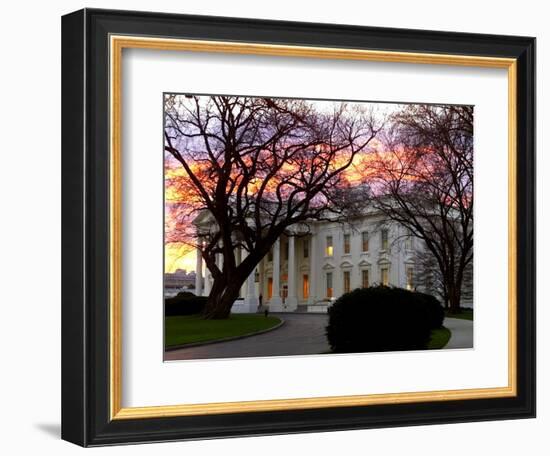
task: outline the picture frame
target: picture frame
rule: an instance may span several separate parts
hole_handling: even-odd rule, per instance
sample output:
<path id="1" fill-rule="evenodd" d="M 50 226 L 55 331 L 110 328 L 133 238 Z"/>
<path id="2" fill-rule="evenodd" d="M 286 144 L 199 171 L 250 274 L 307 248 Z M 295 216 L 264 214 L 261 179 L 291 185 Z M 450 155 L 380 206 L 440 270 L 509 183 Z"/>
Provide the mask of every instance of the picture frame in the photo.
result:
<path id="1" fill-rule="evenodd" d="M 122 11 L 86 9 L 62 17 L 62 439 L 84 446 L 324 431 L 535 417 L 535 38 L 443 32 Z M 121 61 L 123 49 L 135 49 L 291 57 L 303 59 L 366 61 L 507 69 L 508 86 L 508 278 L 508 386 L 502 387 L 354 395 L 341 395 L 304 398 L 135 407 L 123 407 L 121 399 L 123 383 L 121 282 L 122 278 L 121 139 Z"/>

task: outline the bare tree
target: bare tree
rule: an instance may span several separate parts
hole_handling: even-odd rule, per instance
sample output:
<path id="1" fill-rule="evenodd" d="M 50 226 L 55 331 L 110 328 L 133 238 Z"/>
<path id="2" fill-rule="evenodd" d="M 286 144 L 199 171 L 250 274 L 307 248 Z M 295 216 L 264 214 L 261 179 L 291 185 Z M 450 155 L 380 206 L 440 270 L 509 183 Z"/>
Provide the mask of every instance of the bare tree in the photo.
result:
<path id="1" fill-rule="evenodd" d="M 415 253 L 415 266 L 414 283 L 417 284 L 426 292 L 439 297 L 445 308 L 449 308 L 449 300 L 446 294 L 445 282 L 435 256 L 428 250 L 420 250 Z M 461 305 L 465 302 L 473 301 L 473 262 L 469 262 L 466 266 L 463 275 L 461 297 Z"/>
<path id="2" fill-rule="evenodd" d="M 408 105 L 392 116 L 389 127 L 384 132 L 383 145 L 377 153 L 376 165 L 377 171 L 370 185 L 376 195 L 375 206 L 390 218 L 408 228 L 414 236 L 422 239 L 435 260 L 442 280 L 442 295 L 449 303 L 450 311 L 455 312 L 459 310 L 465 274 L 473 259 L 473 108 L 468 106 Z"/>
<path id="3" fill-rule="evenodd" d="M 352 163 L 357 154 L 365 150 L 378 131 L 372 114 L 355 104 L 335 103 L 321 105 L 299 100 L 239 97 L 166 95 L 165 100 L 165 157 L 169 206 L 176 224 L 167 228 L 169 239 L 187 242 L 198 248 L 214 280 L 205 311 L 205 318 L 227 318 L 242 285 L 278 238 L 292 225 L 314 220 L 333 218 L 349 210 L 346 188 L 351 186 L 342 174 Z M 210 224 L 195 226 L 196 233 L 189 233 L 189 220 L 200 213 L 208 213 Z M 246 258 L 238 264 L 235 252 L 240 247 L 247 252 Z M 222 266 L 215 260 L 220 254 L 223 258 Z M 175 194 L 171 201 L 170 192 Z"/>

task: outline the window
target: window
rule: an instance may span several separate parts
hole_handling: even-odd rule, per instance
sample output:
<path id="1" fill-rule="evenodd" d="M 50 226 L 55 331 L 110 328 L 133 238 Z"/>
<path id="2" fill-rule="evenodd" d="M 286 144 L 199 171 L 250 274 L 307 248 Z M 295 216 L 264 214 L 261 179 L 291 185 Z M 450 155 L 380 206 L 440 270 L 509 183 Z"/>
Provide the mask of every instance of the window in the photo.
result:
<path id="1" fill-rule="evenodd" d="M 361 233 L 362 235 L 362 252 L 368 252 L 369 250 L 369 243 L 368 232 L 365 231 Z"/>
<path id="2" fill-rule="evenodd" d="M 304 274 L 303 277 L 303 282 L 302 290 L 303 298 L 305 299 L 309 298 L 309 278 L 308 274 Z"/>
<path id="3" fill-rule="evenodd" d="M 327 236 L 326 239 L 326 244 L 325 255 L 331 257 L 333 256 L 333 237 L 331 236 Z"/>
<path id="4" fill-rule="evenodd" d="M 271 277 L 268 278 L 267 291 L 267 295 L 268 299 L 271 299 L 273 295 L 273 278 Z"/>
<path id="5" fill-rule="evenodd" d="M 344 254 L 349 254 L 351 249 L 350 248 L 350 234 L 344 234 Z"/>
<path id="6" fill-rule="evenodd" d="M 289 242 L 285 242 L 284 244 L 283 253 L 283 260 L 288 260 L 289 252 Z"/>
<path id="7" fill-rule="evenodd" d="M 381 229 L 381 250 L 387 250 L 388 248 L 388 231 L 387 229 L 383 229 L 382 231 Z"/>
<path id="8" fill-rule="evenodd" d="M 387 286 L 389 285 L 389 268 L 387 267 L 382 267 L 380 271 L 381 283 L 382 285 Z"/>
<path id="9" fill-rule="evenodd" d="M 268 260 L 269 262 L 273 261 L 273 248 L 270 248 L 270 249 L 268 253 Z"/>
<path id="10" fill-rule="evenodd" d="M 348 293 L 350 291 L 351 287 L 351 275 L 350 271 L 345 271 L 344 270 L 343 275 L 344 293 Z"/>
<path id="11" fill-rule="evenodd" d="M 414 271 L 413 267 L 407 267 L 406 270 L 406 278 L 407 282 L 406 287 L 408 290 L 413 290 L 414 286 Z"/>
<path id="12" fill-rule="evenodd" d="M 362 287 L 364 288 L 368 288 L 369 286 L 369 271 L 367 270 L 362 270 Z"/>
<path id="13" fill-rule="evenodd" d="M 305 239 L 303 241 L 303 258 L 308 258 L 309 256 L 309 240 Z"/>
<path id="14" fill-rule="evenodd" d="M 332 298 L 333 296 L 333 276 L 332 272 L 328 272 L 327 274 L 326 272 L 326 294 L 327 298 Z"/>

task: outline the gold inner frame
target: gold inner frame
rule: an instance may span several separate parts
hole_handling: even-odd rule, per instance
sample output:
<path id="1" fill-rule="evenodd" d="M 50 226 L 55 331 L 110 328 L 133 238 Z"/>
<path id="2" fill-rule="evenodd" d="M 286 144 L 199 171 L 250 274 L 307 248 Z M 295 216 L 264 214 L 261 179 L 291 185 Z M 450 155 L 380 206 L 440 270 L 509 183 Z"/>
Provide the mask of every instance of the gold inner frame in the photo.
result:
<path id="1" fill-rule="evenodd" d="M 516 59 L 461 55 L 452 55 L 382 51 L 248 43 L 176 39 L 111 35 L 110 40 L 110 256 L 110 408 L 111 419 L 132 419 L 265 411 L 271 411 L 420 402 L 511 397 L 517 395 L 517 336 L 516 332 L 517 304 L 516 274 L 517 262 L 516 176 L 517 64 Z M 354 60 L 495 68 L 507 69 L 508 77 L 508 283 L 508 385 L 504 387 L 470 389 L 322 397 L 175 405 L 168 406 L 122 407 L 121 337 L 122 319 L 121 281 L 122 277 L 121 238 L 122 217 L 121 198 L 121 135 L 122 51 L 126 48 L 278 56 L 325 59 Z"/>

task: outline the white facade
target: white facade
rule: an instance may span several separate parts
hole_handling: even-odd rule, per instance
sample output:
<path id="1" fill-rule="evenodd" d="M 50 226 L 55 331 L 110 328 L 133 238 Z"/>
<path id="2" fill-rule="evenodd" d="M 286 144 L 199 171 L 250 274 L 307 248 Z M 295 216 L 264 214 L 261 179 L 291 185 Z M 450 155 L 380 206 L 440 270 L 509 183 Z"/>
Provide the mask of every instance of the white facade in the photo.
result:
<path id="1" fill-rule="evenodd" d="M 259 300 L 273 312 L 294 311 L 324 312 L 333 301 L 346 292 L 358 288 L 375 284 L 391 285 L 410 289 L 423 286 L 415 283 L 415 255 L 422 247 L 421 241 L 409 235 L 407 230 L 394 222 L 390 222 L 375 215 L 368 215 L 350 225 L 336 222 L 313 222 L 296 230 L 294 235 L 285 235 L 278 239 L 271 251 L 258 265 L 241 290 L 241 297 L 231 310 L 236 313 L 255 312 L 259 309 Z M 208 295 L 212 281 L 211 275 L 203 267 L 201 256 L 197 254 L 197 271 L 204 271 L 204 281 L 202 274 L 197 274 L 196 285 L 199 294 Z"/>
<path id="2" fill-rule="evenodd" d="M 328 222 L 312 224 L 310 234 L 284 237 L 274 246 L 273 259 L 269 256 L 264 259 L 259 266 L 260 289 L 266 303 L 272 311 L 290 311 L 298 309 L 313 311 L 324 311 L 331 302 L 343 294 L 354 289 L 375 284 L 393 285 L 405 288 L 414 288 L 414 248 L 418 241 L 409 237 L 405 229 L 395 224 L 388 224 L 373 217 L 365 217 L 362 221 L 351 226 Z M 281 261 L 277 269 L 276 248 L 279 249 Z M 279 281 L 279 297 L 275 290 Z"/>

